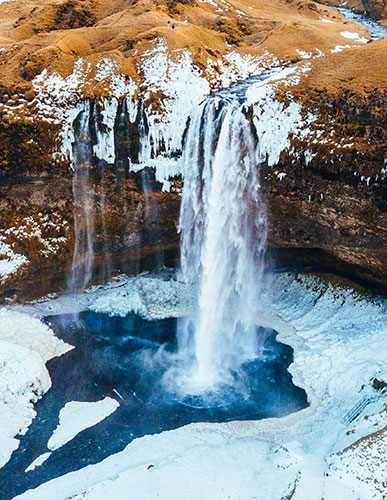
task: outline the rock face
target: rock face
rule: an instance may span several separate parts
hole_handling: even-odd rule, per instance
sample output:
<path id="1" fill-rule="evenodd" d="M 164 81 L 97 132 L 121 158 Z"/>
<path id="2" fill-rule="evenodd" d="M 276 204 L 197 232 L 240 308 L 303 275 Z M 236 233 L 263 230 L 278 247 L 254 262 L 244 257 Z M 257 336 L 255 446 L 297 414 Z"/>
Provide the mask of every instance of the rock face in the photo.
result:
<path id="1" fill-rule="evenodd" d="M 7 299 L 36 297 L 53 290 L 68 290 L 71 268 L 92 243 L 92 282 L 103 281 L 118 272 L 131 272 L 177 262 L 179 239 L 177 230 L 182 182 L 182 150 L 186 128 L 193 110 L 209 92 L 287 63 L 296 63 L 293 70 L 285 74 L 246 106 L 263 152 L 262 187 L 266 195 L 270 222 L 269 243 L 276 265 L 311 266 L 331 269 L 382 288 L 385 283 L 387 256 L 385 250 L 386 207 L 385 202 L 386 87 L 384 69 L 385 39 L 366 45 L 369 36 L 364 28 L 347 20 L 333 9 L 310 2 L 277 2 L 232 2 L 221 17 L 212 3 L 140 2 L 125 6 L 118 2 L 62 2 L 32 7 L 32 3 L 8 2 L 1 13 L 0 40 L 3 73 L 0 78 L 0 296 Z M 87 199 L 76 183 L 87 181 Z M 74 259 L 75 235 L 80 249 Z"/>
<path id="2" fill-rule="evenodd" d="M 386 20 L 387 16 L 387 5 L 385 1 L 383 0 L 363 0 L 363 3 L 367 13 L 369 16 L 374 18 L 378 20 Z"/>

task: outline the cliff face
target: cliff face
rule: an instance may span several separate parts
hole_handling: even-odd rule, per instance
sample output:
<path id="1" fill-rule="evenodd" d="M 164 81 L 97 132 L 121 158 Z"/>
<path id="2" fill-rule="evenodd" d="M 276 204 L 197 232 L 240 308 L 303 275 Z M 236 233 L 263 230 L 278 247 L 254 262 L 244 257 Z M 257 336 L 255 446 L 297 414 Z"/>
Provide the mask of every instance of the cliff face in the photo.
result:
<path id="1" fill-rule="evenodd" d="M 101 280 L 118 271 L 132 272 L 175 261 L 179 242 L 177 230 L 181 186 L 181 152 L 187 123 L 193 110 L 209 92 L 276 67 L 296 62 L 292 70 L 254 99 L 248 109 L 266 159 L 263 168 L 262 183 L 270 213 L 269 247 L 280 249 L 278 259 L 286 264 L 326 266 L 382 286 L 386 260 L 384 235 L 386 224 L 384 166 L 386 135 L 386 90 L 383 59 L 387 45 L 383 39 L 368 45 L 368 31 L 330 8 L 310 2 L 152 2 L 42 2 L 38 8 L 34 2 L 5 2 L 0 18 L 0 57 L 3 70 L 0 77 L 0 293 L 4 297 L 40 295 L 53 290 L 66 289 L 75 246 L 74 233 L 81 240 L 89 230 L 93 243 L 93 280 Z M 74 184 L 74 170 L 88 172 L 88 200 Z M 91 231 L 82 215 L 86 201 L 92 203 L 88 215 L 93 222 Z M 80 158 L 81 149 L 86 148 L 87 156 Z"/>

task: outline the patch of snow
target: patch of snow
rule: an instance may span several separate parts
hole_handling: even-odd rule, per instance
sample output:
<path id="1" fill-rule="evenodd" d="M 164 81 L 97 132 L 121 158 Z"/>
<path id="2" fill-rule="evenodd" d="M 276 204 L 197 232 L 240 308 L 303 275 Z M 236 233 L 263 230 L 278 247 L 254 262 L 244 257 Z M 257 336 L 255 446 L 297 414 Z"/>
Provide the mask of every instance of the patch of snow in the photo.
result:
<path id="1" fill-rule="evenodd" d="M 312 53 L 308 53 L 308 52 L 302 50 L 296 49 L 296 51 L 300 56 L 301 58 L 306 59 L 310 59 L 312 57 Z"/>
<path id="2" fill-rule="evenodd" d="M 73 401 L 68 403 L 60 410 L 59 417 L 59 423 L 53 434 L 49 440 L 47 445 L 50 450 L 54 451 L 73 439 L 78 434 L 84 430 L 95 425 L 109 416 L 118 408 L 119 404 L 115 399 L 106 396 L 103 400 L 95 402 L 81 402 Z"/>
<path id="3" fill-rule="evenodd" d="M 198 0 L 202 3 L 207 3 L 215 7 L 218 7 L 218 4 L 212 0 Z"/>
<path id="4" fill-rule="evenodd" d="M 340 32 L 340 35 L 345 38 L 354 40 L 354 41 L 363 43 L 367 43 L 368 41 L 366 38 L 362 37 L 361 38 L 357 32 L 342 31 L 344 32 Z"/>
<path id="5" fill-rule="evenodd" d="M 3 283 L 10 277 L 14 274 L 21 268 L 29 262 L 26 256 L 16 253 L 12 249 L 10 245 L 4 242 L 4 236 L 0 234 L 0 283 Z"/>
<path id="6" fill-rule="evenodd" d="M 323 23 L 333 23 L 333 21 L 329 19 L 324 18 L 320 18 L 319 21 Z"/>
<path id="7" fill-rule="evenodd" d="M 25 470 L 26 473 L 33 471 L 38 467 L 39 467 L 51 456 L 52 452 L 46 452 L 37 457 Z"/>
<path id="8" fill-rule="evenodd" d="M 348 49 L 353 48 L 358 46 L 348 45 L 336 45 L 334 49 L 331 49 L 330 53 L 337 53 L 343 51 L 344 49 Z"/>

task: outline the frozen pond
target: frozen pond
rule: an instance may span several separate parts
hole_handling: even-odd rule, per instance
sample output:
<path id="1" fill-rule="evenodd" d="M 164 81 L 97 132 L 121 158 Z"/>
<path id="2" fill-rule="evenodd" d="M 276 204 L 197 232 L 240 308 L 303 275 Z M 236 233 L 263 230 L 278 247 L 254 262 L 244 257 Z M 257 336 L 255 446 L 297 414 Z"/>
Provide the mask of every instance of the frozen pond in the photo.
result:
<path id="1" fill-rule="evenodd" d="M 47 364 L 54 387 L 35 405 L 37 415 L 8 464 L 0 472 L 2 500 L 10 499 L 28 489 L 33 488 L 51 479 L 100 461 L 122 450 L 135 438 L 177 428 L 193 422 L 220 422 L 236 420 L 257 420 L 269 417 L 280 417 L 307 407 L 306 392 L 295 386 L 287 369 L 293 360 L 292 348 L 275 340 L 276 334 L 274 330 L 260 328 L 256 331 L 260 339 L 257 358 L 244 364 L 235 376 L 235 386 L 225 386 L 200 397 L 182 397 L 164 388 L 162 380 L 176 349 L 176 319 L 168 319 L 147 321 L 134 314 L 121 317 L 87 311 L 76 315 L 59 315 L 46 318 L 57 335 L 75 348 L 62 357 L 53 360 Z M 70 421 L 69 441 L 52 436 L 57 425 L 60 410 L 70 401 L 101 402 L 105 397 L 106 402 L 116 402 L 96 424 L 89 427 L 81 421 L 90 418 L 78 408 L 78 417 Z M 38 457 L 45 460 L 43 464 L 25 472 Z M 71 439 L 77 431 L 72 432 L 71 427 L 79 427 L 80 432 Z"/>

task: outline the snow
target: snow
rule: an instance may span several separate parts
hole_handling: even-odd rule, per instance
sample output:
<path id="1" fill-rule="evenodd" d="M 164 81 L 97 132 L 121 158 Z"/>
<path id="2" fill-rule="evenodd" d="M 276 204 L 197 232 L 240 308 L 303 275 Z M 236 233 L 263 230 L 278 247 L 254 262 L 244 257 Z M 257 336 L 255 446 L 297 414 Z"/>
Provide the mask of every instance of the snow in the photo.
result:
<path id="1" fill-rule="evenodd" d="M 92 88 L 100 86 L 112 97 L 112 104 L 107 104 L 104 100 L 103 116 L 106 122 L 107 132 L 99 137 L 103 145 L 107 146 L 107 158 L 110 162 L 114 157 L 112 153 L 111 137 L 112 119 L 112 106 L 114 107 L 117 99 L 124 97 L 127 99 L 131 119 L 134 120 L 137 107 L 133 98 L 138 87 L 132 79 L 121 74 L 119 65 L 115 60 L 106 58 L 98 62 L 94 74 L 92 65 L 80 58 L 76 61 L 73 71 L 68 77 L 64 78 L 57 73 L 49 73 L 46 69 L 31 82 L 36 93 L 36 99 L 32 102 L 36 108 L 35 112 L 37 117 L 49 122 L 61 125 L 59 137 L 62 144 L 59 153 L 60 158 L 72 160 L 72 144 L 74 140 L 73 123 L 81 111 L 84 85 L 86 84 Z M 105 160 L 105 153 L 97 146 L 96 152 Z"/>
<path id="2" fill-rule="evenodd" d="M 0 234 L 0 283 L 3 283 L 10 277 L 26 264 L 28 263 L 28 258 L 20 254 L 15 253 L 10 245 L 4 242 L 4 236 Z"/>
<path id="3" fill-rule="evenodd" d="M 366 38 L 362 37 L 360 37 L 358 33 L 354 32 L 342 31 L 344 32 L 340 32 L 340 33 L 342 37 L 356 41 L 356 42 L 367 43 L 368 41 Z"/>
<path id="4" fill-rule="evenodd" d="M 50 255 L 55 254 L 65 245 L 67 241 L 63 234 L 63 229 L 68 225 L 68 221 L 55 212 L 51 212 L 50 215 L 40 213 L 25 217 L 19 219 L 15 218 L 11 227 L 4 228 L 0 236 L 0 283 L 3 283 L 29 263 L 27 256 L 15 252 L 13 248 L 16 240 L 19 246 L 23 246 L 23 241 L 32 239 L 39 240 L 40 248 L 36 250 L 44 258 Z"/>
<path id="5" fill-rule="evenodd" d="M 374 19 L 367 17 L 364 15 L 354 13 L 352 10 L 340 7 L 337 7 L 337 10 L 343 14 L 344 14 L 347 19 L 360 23 L 368 29 L 369 33 L 373 40 L 378 40 L 383 38 L 387 36 L 387 28 L 377 23 Z"/>
<path id="6" fill-rule="evenodd" d="M 182 148 L 182 141 L 188 119 L 200 103 L 211 91 L 227 87 L 238 80 L 242 80 L 254 75 L 258 75 L 270 68 L 280 66 L 280 61 L 266 50 L 262 56 L 256 57 L 246 54 L 242 54 L 234 50 L 215 61 L 208 58 L 206 71 L 202 71 L 194 65 L 189 51 L 184 50 L 170 51 L 164 39 L 159 37 L 156 42 L 155 47 L 143 54 L 141 60 L 141 69 L 143 80 L 140 87 L 144 97 L 144 110 L 149 128 L 149 134 L 142 138 L 142 145 L 138 164 L 132 164 L 130 169 L 137 172 L 146 166 L 154 167 L 156 180 L 163 184 L 163 191 L 169 190 L 171 184 L 169 178 L 181 174 L 181 161 L 173 157 L 180 155 Z"/>
<path id="7" fill-rule="evenodd" d="M 353 48 L 358 46 L 348 45 L 336 45 L 335 48 L 331 49 L 331 53 L 337 53 L 343 51 L 344 49 L 348 49 Z"/>
<path id="8" fill-rule="evenodd" d="M 24 433 L 35 414 L 33 404 L 52 386 L 45 364 L 49 359 L 63 354 L 72 348 L 55 337 L 49 327 L 25 314 L 1 308 L 0 313 L 0 468 L 8 461 L 13 450 L 17 448 L 19 442 L 13 437 L 20 433 Z"/>
<path id="9" fill-rule="evenodd" d="M 261 56 L 253 56 L 249 54 L 242 54 L 234 50 L 224 56 L 223 59 L 218 59 L 215 65 L 213 61 L 208 60 L 208 65 L 207 72 L 213 81 L 219 81 L 220 87 L 225 88 L 237 81 L 244 80 L 253 76 L 257 76 L 270 69 L 280 66 L 281 62 L 279 59 L 266 50 Z M 220 75 L 214 70 L 214 66 L 218 67 L 220 71 Z"/>
<path id="10" fill-rule="evenodd" d="M 51 456 L 52 452 L 47 452 L 38 456 L 25 470 L 26 473 L 33 471 L 38 467 L 39 467 Z"/>
<path id="11" fill-rule="evenodd" d="M 172 157 L 181 153 L 183 136 L 189 118 L 200 103 L 210 91 L 220 86 L 226 86 L 241 78 L 245 78 L 257 70 L 255 59 L 250 56 L 243 57 L 235 52 L 228 53 L 223 60 L 218 61 L 222 71 L 222 81 L 215 78 L 216 72 L 211 70 L 215 62 L 209 62 L 209 68 L 206 75 L 193 64 L 191 54 L 187 51 L 169 51 L 165 39 L 159 38 L 156 43 L 155 47 L 143 54 L 141 68 L 143 79 L 141 86 L 146 104 L 144 109 L 149 129 L 148 135 L 142 139 L 142 146 L 138 165 L 131 165 L 131 171 L 139 171 L 145 166 L 155 167 L 156 180 L 162 183 L 164 191 L 169 189 L 170 185 L 169 178 L 181 174 L 181 162 Z M 160 93 L 163 97 L 160 101 Z"/>
<path id="12" fill-rule="evenodd" d="M 73 439 L 77 434 L 86 429 L 95 425 L 113 413 L 118 408 L 119 404 L 115 399 L 106 396 L 103 400 L 95 402 L 81 402 L 73 401 L 68 403 L 60 410 L 59 419 L 59 423 L 53 434 L 49 440 L 47 445 L 50 450 L 54 451 Z"/>
<path id="13" fill-rule="evenodd" d="M 247 101 L 247 106 L 253 104 L 253 122 L 256 129 L 259 140 L 258 149 L 258 156 L 261 162 L 267 160 L 269 166 L 273 166 L 278 163 L 281 153 L 291 147 L 290 139 L 291 135 L 304 138 L 309 132 L 308 125 L 314 121 L 316 117 L 309 113 L 302 117 L 302 105 L 292 100 L 288 105 L 275 99 L 275 92 L 278 85 L 282 84 L 286 87 L 297 84 L 303 76 L 309 70 L 309 66 L 305 65 L 303 66 L 296 66 L 282 70 L 269 79 L 250 86 L 246 93 Z M 291 98 L 290 92 L 287 96 Z"/>
<path id="14" fill-rule="evenodd" d="M 387 422 L 385 393 L 375 390 L 370 382 L 375 377 L 382 381 L 387 379 L 387 346 L 385 342 L 387 319 L 387 303 L 382 299 L 363 296 L 345 286 L 332 285 L 327 278 L 281 273 L 269 280 L 258 315 L 262 325 L 274 327 L 279 333 L 278 339 L 294 348 L 294 361 L 289 369 L 296 384 L 306 389 L 312 406 L 286 417 L 254 421 L 192 424 L 179 429 L 137 439 L 128 445 L 125 450 L 109 457 L 102 462 L 53 480 L 18 497 L 24 500 L 59 500 L 68 498 L 94 500 L 109 498 L 130 499 L 134 490 L 138 500 L 196 498 L 278 500 L 292 494 L 292 500 L 358 500 L 380 500 L 386 447 L 385 427 Z M 166 277 L 142 276 L 142 280 L 149 279 L 148 288 L 143 288 L 143 302 L 175 303 L 175 314 L 185 314 L 187 288 L 177 282 L 173 288 L 159 287 Z M 116 294 L 119 289 L 111 287 L 98 289 L 101 295 Z M 351 422 L 352 410 L 360 402 L 361 414 Z M 125 286 L 122 276 L 121 289 Z"/>
<path id="15" fill-rule="evenodd" d="M 107 285 L 92 287 L 84 293 L 63 295 L 55 299 L 50 298 L 41 300 L 31 305 L 12 306 L 14 309 L 24 311 L 33 317 L 40 318 L 49 315 L 80 312 L 85 310 L 89 310 L 123 317 L 133 312 L 147 319 L 160 319 L 179 316 L 183 307 L 186 311 L 190 306 L 194 291 L 190 288 L 185 288 L 185 293 L 181 294 L 183 284 L 167 273 L 159 274 L 145 273 L 128 279 L 125 275 L 120 276 Z"/>
<path id="16" fill-rule="evenodd" d="M 301 58 L 306 59 L 310 59 L 312 57 L 312 53 L 309 53 L 305 51 L 298 49 L 296 49 L 296 52 L 299 54 Z"/>
<path id="17" fill-rule="evenodd" d="M 208 3 L 213 6 L 216 7 L 218 7 L 218 4 L 212 0 L 198 0 L 202 3 Z"/>

